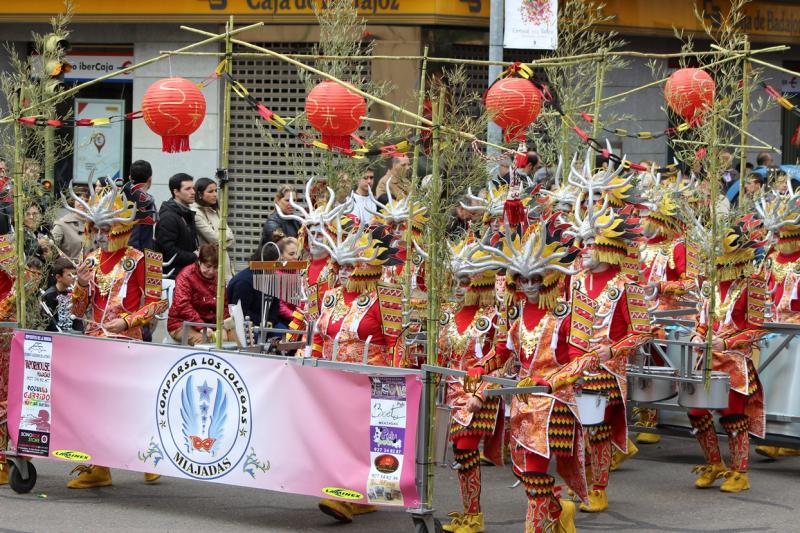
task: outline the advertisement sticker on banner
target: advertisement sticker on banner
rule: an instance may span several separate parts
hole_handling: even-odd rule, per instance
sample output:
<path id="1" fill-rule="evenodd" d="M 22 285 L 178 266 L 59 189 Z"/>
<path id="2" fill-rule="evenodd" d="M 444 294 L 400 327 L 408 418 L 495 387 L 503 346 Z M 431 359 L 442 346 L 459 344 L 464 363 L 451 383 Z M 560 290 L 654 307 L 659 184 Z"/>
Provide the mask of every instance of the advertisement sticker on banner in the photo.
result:
<path id="1" fill-rule="evenodd" d="M 51 336 L 26 333 L 23 346 L 24 364 L 22 395 L 22 404 L 17 451 L 22 454 L 47 457 L 49 453 L 52 405 L 51 386 L 52 372 L 51 368 L 52 354 L 52 340 Z"/>
<path id="2" fill-rule="evenodd" d="M 87 183 L 90 176 L 96 179 L 100 177 L 107 177 L 115 180 L 122 177 L 124 150 L 124 120 L 90 127 L 81 127 L 75 128 L 74 144 L 74 164 L 73 175 L 76 183 Z M 75 98 L 75 119 L 94 119 L 123 115 L 125 111 L 125 100 L 95 99 Z"/>
<path id="3" fill-rule="evenodd" d="M 523 49 L 554 50 L 558 47 L 558 28 L 557 24 L 558 8 L 558 0 L 505 0 L 504 43 L 505 48 Z"/>
<path id="4" fill-rule="evenodd" d="M 405 431 L 407 414 L 406 381 L 401 377 L 381 377 L 370 377 L 372 389 L 370 432 L 371 434 L 370 449 L 371 464 L 367 486 L 367 495 L 369 503 L 378 503 L 386 505 L 403 505 L 403 497 L 400 484 L 406 435 Z"/>

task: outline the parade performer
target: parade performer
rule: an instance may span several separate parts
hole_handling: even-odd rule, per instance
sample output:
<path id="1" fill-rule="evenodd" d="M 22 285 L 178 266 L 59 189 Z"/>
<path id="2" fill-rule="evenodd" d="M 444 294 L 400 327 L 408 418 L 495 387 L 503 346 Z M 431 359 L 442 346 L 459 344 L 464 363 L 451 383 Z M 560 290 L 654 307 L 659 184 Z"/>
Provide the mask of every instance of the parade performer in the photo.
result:
<path id="1" fill-rule="evenodd" d="M 705 343 L 708 327 L 713 330 L 711 369 L 729 374 L 731 384 L 728 407 L 721 411 L 720 423 L 727 434 L 731 456 L 730 469 L 726 467 L 721 456 L 712 414 L 708 410 L 690 409 L 688 415 L 696 437 L 704 453 L 706 463 L 693 469 L 699 476 L 695 483 L 696 488 L 712 487 L 718 478 L 726 478 L 720 487 L 723 492 L 738 492 L 749 489 L 748 467 L 749 453 L 749 433 L 763 439 L 765 428 L 765 418 L 763 393 L 756 369 L 751 358 L 753 345 L 767 332 L 761 328 L 764 321 L 767 286 L 766 281 L 753 273 L 753 264 L 760 237 L 756 229 L 759 224 L 751 214 L 735 220 L 725 232 L 721 250 L 710 241 L 707 229 L 695 220 L 692 240 L 703 244 L 701 248 L 714 254 L 718 275 L 718 286 L 711 287 L 708 281 L 704 282 L 701 291 L 703 301 L 694 342 Z M 716 304 L 711 317 L 710 304 L 712 289 L 715 293 Z M 698 357 L 698 368 L 703 368 L 706 356 Z"/>
<path id="2" fill-rule="evenodd" d="M 468 186 L 467 197 L 470 201 L 472 205 L 468 205 L 462 202 L 461 207 L 465 210 L 474 213 L 478 213 L 482 214 L 482 223 L 484 227 L 484 234 L 483 241 L 492 246 L 498 245 L 502 238 L 503 224 L 505 205 L 508 194 L 509 187 L 505 185 L 498 187 L 491 181 L 488 180 L 485 195 L 476 196 Z"/>
<path id="3" fill-rule="evenodd" d="M 392 257 L 396 251 L 388 246 L 385 229 L 380 226 L 368 231 L 366 225 L 356 224 L 350 219 L 332 221 L 332 236 L 326 227 L 321 228 L 322 242 L 310 235 L 314 245 L 324 248 L 338 268 L 339 286 L 328 290 L 324 295 L 313 339 L 312 356 L 336 361 L 383 366 L 392 366 L 396 341 L 396 335 L 383 314 L 384 309 L 379 300 L 377 288 L 383 274 L 384 265 L 393 266 Z M 376 506 L 325 499 L 319 503 L 320 510 L 342 522 L 350 522 L 354 516 L 376 511 Z M 348 232 L 348 225 L 353 226 Z"/>
<path id="4" fill-rule="evenodd" d="M 795 192 L 790 179 L 785 182 L 786 192 L 773 191 L 772 198 L 763 197 L 755 202 L 755 207 L 764 226 L 769 232 L 768 242 L 774 242 L 774 248 L 769 254 L 761 269 L 768 275 L 771 315 L 770 322 L 800 323 L 800 298 L 797 293 L 800 286 L 800 204 L 800 192 Z M 786 456 L 800 456 L 800 449 L 761 445 L 756 447 L 756 453 L 774 459 Z"/>
<path id="5" fill-rule="evenodd" d="M 293 193 L 290 193 L 289 203 L 292 208 L 292 213 L 283 213 L 279 205 L 275 205 L 278 216 L 284 219 L 297 221 L 302 225 L 298 237 L 299 241 L 298 248 L 310 256 L 308 267 L 301 274 L 302 293 L 305 297 L 298 307 L 293 311 L 292 318 L 288 328 L 300 332 L 306 331 L 308 321 L 315 321 L 318 317 L 322 297 L 328 289 L 333 287 L 336 281 L 336 271 L 325 248 L 314 243 L 322 240 L 320 228 L 337 219 L 352 209 L 351 202 L 336 204 L 334 191 L 328 187 L 327 202 L 319 207 L 315 207 L 312 200 L 315 178 L 311 178 L 305 185 L 305 207 L 295 202 Z M 300 336 L 290 335 L 288 340 L 296 340 Z M 309 237 L 314 235 L 315 239 Z"/>
<path id="6" fill-rule="evenodd" d="M 697 283 L 696 279 L 698 258 L 695 250 L 688 250 L 683 234 L 686 228 L 678 214 L 679 204 L 683 192 L 689 189 L 691 182 L 686 185 L 682 184 L 682 176 L 678 174 L 674 184 L 663 183 L 659 174 L 650 178 L 653 186 L 647 191 L 651 209 L 642 212 L 643 233 L 646 240 L 640 247 L 643 276 L 648 292 L 648 299 L 652 308 L 662 311 L 682 309 L 676 299 L 687 294 Z M 639 408 L 635 410 L 639 417 L 636 426 L 648 428 L 656 427 L 658 420 L 658 413 L 657 409 Z M 660 442 L 660 434 L 642 432 L 637 435 L 636 443 L 654 444 Z M 653 349 L 650 353 L 654 364 L 663 366 L 664 362 Z M 667 338 L 664 328 L 654 328 L 654 335 L 660 338 Z M 691 269 L 692 275 L 687 274 Z"/>
<path id="7" fill-rule="evenodd" d="M 70 183 L 69 191 L 75 207 L 65 206 L 87 223 L 87 234 L 92 235 L 98 248 L 87 256 L 77 269 L 77 282 L 73 292 L 73 314 L 79 318 L 87 317 L 85 331 L 87 335 L 99 337 L 114 337 L 142 340 L 142 327 L 167 308 L 167 301 L 161 299 L 162 293 L 161 285 L 162 275 L 161 254 L 148 250 L 141 252 L 127 245 L 135 223 L 153 224 L 154 205 L 152 198 L 141 190 L 135 190 L 129 181 L 121 191 L 111 180 L 108 186 L 97 191 L 91 185 L 88 203 L 76 195 Z M 110 471 L 106 466 L 77 466 L 78 476 L 67 484 L 68 488 L 88 488 L 112 485 Z M 145 473 L 146 481 L 154 481 L 161 476 Z"/>
<path id="8" fill-rule="evenodd" d="M 574 383 L 588 371 L 597 370 L 601 361 L 596 352 L 587 352 L 569 344 L 570 320 L 569 306 L 558 298 L 563 294 L 564 274 L 575 274 L 569 268 L 579 251 L 572 246 L 572 240 L 562 235 L 562 228 L 544 222 L 539 227 L 531 227 L 522 238 L 506 239 L 506 246 L 494 254 L 512 279 L 516 290 L 516 303 L 509 308 L 510 329 L 507 346 L 496 344 L 495 356 L 479 363 L 486 372 L 503 365 L 510 348 L 520 362 L 519 387 L 542 385 L 548 388 L 548 393 L 515 395 L 511 404 L 511 448 L 514 473 L 524 485 L 528 499 L 525 533 L 575 532 L 574 520 L 575 506 L 573 502 L 558 498 L 560 490 L 555 489 L 555 478 L 548 473 L 549 461 L 555 456 L 557 472 L 576 495 L 584 501 L 589 497 L 585 473 L 584 434 L 578 418 Z"/>
<path id="9" fill-rule="evenodd" d="M 13 234 L 9 233 L 0 236 L 0 322 L 16 322 L 16 272 L 17 266 Z M 4 452 L 7 448 L 9 439 L 7 423 L 7 417 L 10 355 L 12 330 L 4 328 L 0 332 L 0 485 L 8 484 L 9 469 Z M 41 278 L 42 264 L 37 258 L 33 257 L 28 259 L 26 266 L 25 277 L 26 294 L 35 291 Z"/>
<path id="10" fill-rule="evenodd" d="M 603 195 L 602 206 L 598 206 L 592 201 L 595 183 L 604 183 L 614 172 L 612 168 L 601 176 L 590 177 L 583 182 L 588 198 L 584 214 L 581 199 L 576 203 L 572 228 L 564 232 L 580 241 L 582 272 L 573 277 L 569 293 L 572 313 L 569 343 L 585 351 L 591 348 L 607 361 L 601 364 L 601 370 L 586 377 L 583 389 L 609 394 L 604 423 L 590 429 L 588 439 L 588 450 L 592 473 L 592 489 L 589 493 L 589 503 L 580 505 L 583 512 L 601 512 L 608 507 L 606 490 L 612 455 L 612 443 L 625 455 L 634 444 L 628 440 L 625 404 L 627 396 L 626 366 L 629 358 L 649 338 L 651 329 L 644 296 L 644 288 L 634 282 L 629 273 L 630 249 L 640 237 L 639 220 L 631 216 L 630 206 L 617 213 L 609 210 L 609 195 Z M 634 263 L 633 270 L 638 272 L 638 264 Z M 580 175 L 572 168 L 573 175 Z"/>
<path id="11" fill-rule="evenodd" d="M 439 360 L 443 365 L 459 370 L 470 370 L 478 366 L 479 362 L 490 353 L 495 338 L 498 315 L 495 306 L 495 285 L 497 271 L 488 265 L 489 255 L 479 250 L 479 244 L 468 235 L 461 243 L 451 247 L 452 258 L 450 263 L 456 307 L 450 310 L 444 310 L 440 319 Z M 471 379 L 459 380 L 450 378 L 447 389 L 447 403 L 452 409 L 449 439 L 453 444 L 464 513 L 450 513 L 452 522 L 444 526 L 445 531 L 461 533 L 484 532 L 484 516 L 480 505 L 481 481 L 479 444 L 481 440 L 494 434 L 498 423 L 505 419 L 500 412 L 501 403 L 499 397 L 482 398 L 485 383 L 479 388 Z"/>

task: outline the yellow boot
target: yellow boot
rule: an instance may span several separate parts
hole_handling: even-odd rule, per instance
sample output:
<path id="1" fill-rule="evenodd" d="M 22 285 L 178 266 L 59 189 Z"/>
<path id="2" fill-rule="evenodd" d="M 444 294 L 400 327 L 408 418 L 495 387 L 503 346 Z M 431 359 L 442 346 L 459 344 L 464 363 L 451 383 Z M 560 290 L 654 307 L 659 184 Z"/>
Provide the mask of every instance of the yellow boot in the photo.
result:
<path id="1" fill-rule="evenodd" d="M 758 454 L 774 460 L 780 457 L 793 456 L 800 456 L 800 450 L 796 449 L 773 446 L 765 446 L 757 446 L 755 450 Z"/>
<path id="2" fill-rule="evenodd" d="M 455 533 L 483 533 L 485 529 L 484 520 L 484 516 L 482 512 L 471 514 L 464 514 L 461 525 L 455 530 Z"/>
<path id="3" fill-rule="evenodd" d="M 327 499 L 322 499 L 318 505 L 320 510 L 326 514 L 341 522 L 348 523 L 352 521 L 353 511 L 351 504 L 337 500 Z"/>
<path id="4" fill-rule="evenodd" d="M 112 480 L 109 467 L 90 465 L 88 466 L 80 465 L 73 469 L 71 473 L 78 472 L 78 476 L 68 482 L 67 487 L 74 489 L 81 489 L 103 487 L 112 485 Z"/>
<path id="5" fill-rule="evenodd" d="M 7 461 L 2 461 L 0 464 L 0 485 L 8 484 L 8 473 L 9 467 Z"/>
<path id="6" fill-rule="evenodd" d="M 634 413 L 638 415 L 638 420 L 634 425 L 638 427 L 652 428 L 656 427 L 658 418 L 658 411 L 654 409 L 640 408 L 634 408 Z M 637 434 L 636 441 L 637 443 L 646 444 L 655 444 L 661 441 L 661 434 L 641 432 Z"/>
<path id="7" fill-rule="evenodd" d="M 709 464 L 699 465 L 693 468 L 692 472 L 700 475 L 695 482 L 695 487 L 699 489 L 709 488 L 715 484 L 716 480 L 725 475 L 727 471 L 727 469 L 724 463 L 719 463 L 715 464 Z"/>
<path id="8" fill-rule="evenodd" d="M 601 512 L 608 508 L 608 503 L 607 494 L 605 489 L 596 489 L 589 491 L 589 504 L 581 504 L 580 509 L 583 512 L 588 512 L 592 513 Z"/>
<path id="9" fill-rule="evenodd" d="M 442 526 L 443 531 L 452 533 L 456 531 L 462 524 L 464 520 L 464 514 L 456 512 L 452 512 L 447 515 L 451 518 L 451 522 Z"/>
<path id="10" fill-rule="evenodd" d="M 746 490 L 750 488 L 749 480 L 747 472 L 728 471 L 724 474 L 726 479 L 722 484 L 720 488 L 721 491 L 731 493 L 737 493 Z"/>
<path id="11" fill-rule="evenodd" d="M 353 516 L 368 514 L 377 511 L 377 506 L 364 504 L 352 503 L 354 504 L 350 504 L 351 511 Z"/>
<path id="12" fill-rule="evenodd" d="M 574 522 L 576 511 L 576 506 L 573 501 L 561 499 L 559 501 L 561 508 L 561 513 L 556 524 L 555 533 L 576 533 L 576 528 Z"/>
<path id="13" fill-rule="evenodd" d="M 638 453 L 638 448 L 631 439 L 628 439 L 628 453 L 623 453 L 615 447 L 613 449 L 611 463 L 610 467 L 610 471 L 616 471 L 623 462 L 629 459 Z"/>
<path id="14" fill-rule="evenodd" d="M 161 478 L 161 474 L 148 473 L 144 473 L 144 478 L 145 482 L 149 483 L 153 483 Z"/>

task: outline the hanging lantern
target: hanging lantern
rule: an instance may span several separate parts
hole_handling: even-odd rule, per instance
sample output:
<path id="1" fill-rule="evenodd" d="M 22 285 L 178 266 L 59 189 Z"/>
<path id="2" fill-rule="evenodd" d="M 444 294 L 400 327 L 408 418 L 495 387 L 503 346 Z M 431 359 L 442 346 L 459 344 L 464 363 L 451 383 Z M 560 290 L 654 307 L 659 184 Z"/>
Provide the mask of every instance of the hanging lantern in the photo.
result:
<path id="1" fill-rule="evenodd" d="M 676 71 L 670 76 L 665 85 L 664 92 L 665 99 L 670 109 L 685 120 L 692 126 L 700 124 L 705 110 L 713 103 L 715 88 L 715 82 L 708 73 L 703 70 L 695 68 L 684 68 Z"/>
<path id="2" fill-rule="evenodd" d="M 196 131 L 202 123 L 206 112 L 206 102 L 202 93 L 196 85 L 187 79 L 176 77 L 160 79 L 154 83 L 146 90 L 142 102 L 142 110 L 144 121 L 153 132 L 162 137 L 162 150 L 169 153 L 186 151 L 190 150 L 189 135 Z"/>
<path id="3" fill-rule="evenodd" d="M 542 101 L 542 95 L 540 91 L 529 79 L 510 77 L 498 80 L 487 91 L 485 97 L 485 106 L 493 115 L 493 122 L 503 129 L 505 141 L 519 140 L 524 142 L 527 128 L 537 117 L 541 109 Z"/>
<path id="4" fill-rule="evenodd" d="M 366 100 L 361 96 L 356 94 L 339 84 L 332 81 L 323 81 L 313 88 L 308 95 L 305 106 L 306 115 L 313 128 L 321 133 L 323 142 L 331 148 L 350 149 L 350 135 L 358 129 L 362 122 L 361 118 L 366 112 Z"/>

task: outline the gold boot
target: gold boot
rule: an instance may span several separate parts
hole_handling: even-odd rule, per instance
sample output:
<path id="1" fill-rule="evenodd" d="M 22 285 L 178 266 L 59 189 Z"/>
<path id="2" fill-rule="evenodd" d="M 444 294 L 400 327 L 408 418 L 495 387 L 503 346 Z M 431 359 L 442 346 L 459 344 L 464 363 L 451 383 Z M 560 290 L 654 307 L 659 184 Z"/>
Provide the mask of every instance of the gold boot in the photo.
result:
<path id="1" fill-rule="evenodd" d="M 576 506 L 574 501 L 561 499 L 559 501 L 561 508 L 561 513 L 555 527 L 555 533 L 576 533 L 576 528 L 574 522 L 576 511 Z"/>
<path id="2" fill-rule="evenodd" d="M 113 485 L 109 467 L 93 465 L 86 466 L 81 464 L 73 469 L 71 473 L 78 472 L 78 476 L 68 482 L 67 487 L 73 489 L 82 489 L 102 487 Z"/>
<path id="3" fill-rule="evenodd" d="M 796 449 L 782 447 L 761 445 L 756 447 L 755 451 L 760 455 L 767 457 L 774 460 L 780 457 L 795 456 L 800 456 L 800 450 Z"/>
<path id="4" fill-rule="evenodd" d="M 322 499 L 318 505 L 320 510 L 324 513 L 343 523 L 348 523 L 352 522 L 353 512 L 351 504 L 337 500 L 327 499 Z"/>
<path id="5" fill-rule="evenodd" d="M 736 493 L 746 490 L 750 488 L 749 480 L 747 472 L 728 471 L 724 474 L 726 479 L 722 484 L 720 488 L 721 492 Z"/>
<path id="6" fill-rule="evenodd" d="M 623 453 L 615 447 L 613 449 L 611 463 L 610 467 L 610 471 L 616 471 L 623 462 L 629 459 L 638 453 L 638 448 L 631 439 L 628 439 L 628 453 Z"/>
<path id="7" fill-rule="evenodd" d="M 9 468 L 9 464 L 5 461 L 0 461 L 0 485 L 8 484 L 8 480 L 9 474 L 8 475 Z"/>
<path id="8" fill-rule="evenodd" d="M 605 489 L 596 489 L 589 491 L 589 504 L 581 504 L 580 509 L 583 512 L 588 512 L 592 513 L 601 512 L 608 508 L 608 503 L 607 494 Z"/>
<path id="9" fill-rule="evenodd" d="M 634 414 L 638 415 L 638 421 L 633 425 L 637 427 L 654 428 L 657 426 L 658 413 L 655 409 L 639 408 L 634 408 Z M 661 434 L 642 432 L 637 434 L 636 441 L 637 443 L 646 444 L 655 444 L 661 441 Z"/>
<path id="10" fill-rule="evenodd" d="M 702 489 L 712 487 L 718 479 L 726 474 L 727 469 L 724 463 L 718 463 L 716 464 L 709 464 L 699 465 L 693 468 L 692 472 L 700 475 L 695 482 L 695 488 Z"/>
<path id="11" fill-rule="evenodd" d="M 451 518 L 451 522 L 442 526 L 443 531 L 449 532 L 451 533 L 456 531 L 462 524 L 465 516 L 461 513 L 456 512 L 452 512 L 447 515 Z"/>
<path id="12" fill-rule="evenodd" d="M 484 516 L 482 512 L 471 514 L 464 514 L 463 517 L 462 524 L 455 531 L 455 533 L 483 533 L 485 529 L 484 520 Z"/>
<path id="13" fill-rule="evenodd" d="M 148 473 L 144 473 L 144 478 L 145 482 L 149 483 L 153 483 L 161 478 L 161 474 Z"/>
<path id="14" fill-rule="evenodd" d="M 377 511 L 377 506 L 373 505 L 362 504 L 356 503 L 352 503 L 354 504 L 350 504 L 351 511 L 353 516 L 368 514 Z"/>

